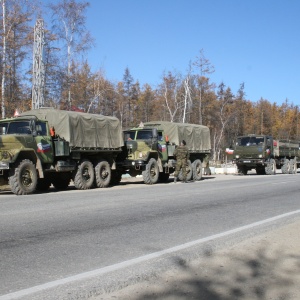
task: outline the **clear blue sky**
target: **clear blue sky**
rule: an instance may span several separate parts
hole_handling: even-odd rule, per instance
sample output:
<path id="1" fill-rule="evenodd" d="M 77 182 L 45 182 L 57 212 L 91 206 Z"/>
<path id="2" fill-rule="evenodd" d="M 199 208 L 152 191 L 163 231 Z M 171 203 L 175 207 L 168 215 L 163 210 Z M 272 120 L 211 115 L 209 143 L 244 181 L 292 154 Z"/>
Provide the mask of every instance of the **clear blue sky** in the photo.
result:
<path id="1" fill-rule="evenodd" d="M 252 101 L 258 101 L 261 97 L 279 105 L 287 99 L 296 105 L 300 105 L 300 0 L 159 0 L 90 0 L 90 6 L 87 12 L 87 28 L 95 39 L 97 45 L 88 54 L 89 63 L 96 69 L 101 68 L 105 70 L 107 78 L 112 81 L 122 81 L 125 67 L 128 67 L 133 78 L 143 84 L 148 83 L 155 88 L 161 81 L 164 71 L 177 71 L 185 75 L 190 61 L 194 61 L 202 48 L 206 57 L 215 66 L 215 73 L 210 75 L 212 81 L 219 85 L 222 81 L 236 93 L 241 83 L 245 83 L 246 98 Z"/>

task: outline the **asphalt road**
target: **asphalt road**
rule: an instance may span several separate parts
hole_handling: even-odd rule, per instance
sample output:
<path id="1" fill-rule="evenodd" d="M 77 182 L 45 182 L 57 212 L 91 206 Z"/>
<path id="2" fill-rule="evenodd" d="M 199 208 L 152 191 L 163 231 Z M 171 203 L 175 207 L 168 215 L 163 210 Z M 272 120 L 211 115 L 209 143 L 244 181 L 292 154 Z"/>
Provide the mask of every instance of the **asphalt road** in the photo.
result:
<path id="1" fill-rule="evenodd" d="M 189 258 L 206 254 L 213 249 L 234 243 L 293 218 L 299 218 L 300 210 L 300 175 L 286 175 L 278 174 L 274 176 L 246 176 L 222 175 L 207 177 L 200 182 L 184 184 L 180 183 L 171 183 L 148 186 L 138 182 L 128 182 L 113 188 L 84 191 L 71 190 L 26 196 L 15 196 L 9 193 L 0 193 L 0 299 L 83 299 L 102 292 L 113 290 L 144 277 L 154 275 L 161 269 L 165 269 L 179 258 Z"/>

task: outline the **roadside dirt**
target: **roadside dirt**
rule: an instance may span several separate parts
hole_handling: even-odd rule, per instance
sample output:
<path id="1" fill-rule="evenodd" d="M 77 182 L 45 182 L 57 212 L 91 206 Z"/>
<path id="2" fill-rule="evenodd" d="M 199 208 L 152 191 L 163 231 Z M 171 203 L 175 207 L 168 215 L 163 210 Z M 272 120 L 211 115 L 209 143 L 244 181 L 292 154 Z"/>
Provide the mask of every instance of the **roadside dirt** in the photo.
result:
<path id="1" fill-rule="evenodd" d="M 121 299 L 127 300 L 160 299 L 177 300 L 181 299 L 226 300 L 232 300 L 236 299 L 243 300 L 264 300 L 268 299 L 277 300 L 300 300 L 300 219 L 271 231 L 259 235 L 212 254 L 208 254 L 205 258 L 187 263 L 183 261 L 179 263 L 179 267 L 168 271 L 153 280 L 132 285 L 113 293 L 98 296 L 90 299 Z"/>

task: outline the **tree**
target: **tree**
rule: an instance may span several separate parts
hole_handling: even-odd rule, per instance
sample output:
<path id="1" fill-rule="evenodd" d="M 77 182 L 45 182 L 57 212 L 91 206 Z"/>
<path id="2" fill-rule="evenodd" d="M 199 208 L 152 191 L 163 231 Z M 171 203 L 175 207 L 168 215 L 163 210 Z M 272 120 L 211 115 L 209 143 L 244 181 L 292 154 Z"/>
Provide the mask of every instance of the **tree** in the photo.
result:
<path id="1" fill-rule="evenodd" d="M 126 67 L 123 77 L 123 84 L 124 98 L 126 102 L 125 106 L 125 125 L 127 128 L 130 124 L 131 126 L 132 118 L 132 103 L 134 99 L 133 88 L 133 80 L 134 80 L 130 72 L 128 67 Z"/>
<path id="2" fill-rule="evenodd" d="M 6 71 L 6 1 L 4 0 L 2 0 L 2 11 L 3 31 L 3 36 L 2 41 L 3 39 L 2 54 L 2 72 L 1 95 L 1 102 L 2 118 L 5 118 L 5 91 Z"/>
<path id="3" fill-rule="evenodd" d="M 214 160 L 219 160 L 222 147 L 223 137 L 224 137 L 224 133 L 228 124 L 232 119 L 235 113 L 234 109 L 232 108 L 233 100 L 233 95 L 230 88 L 225 89 L 226 85 L 222 82 L 219 86 L 217 94 L 218 94 L 219 109 L 218 114 L 218 121 L 217 126 L 214 131 L 213 140 L 213 150 Z"/>
<path id="4" fill-rule="evenodd" d="M 155 93 L 153 91 L 150 85 L 146 84 L 143 87 L 143 92 L 142 90 L 141 95 L 138 100 L 138 104 L 137 106 L 138 112 L 137 121 L 149 122 L 153 114 L 154 106 Z"/>
<path id="5" fill-rule="evenodd" d="M 1 43 L 2 47 L 1 82 L 1 104 L 2 118 L 4 118 L 8 112 L 11 115 L 14 109 L 22 105 L 28 108 L 28 100 L 27 91 L 30 88 L 25 84 L 26 76 L 29 72 L 28 67 L 25 68 L 26 71 L 22 73 L 23 62 L 28 58 L 30 53 L 30 57 L 32 60 L 32 45 L 33 41 L 32 28 L 29 24 L 36 8 L 35 1 L 29 2 L 25 0 L 1 0 L 2 10 L 1 35 L 2 39 Z"/>
<path id="6" fill-rule="evenodd" d="M 169 121 L 174 122 L 176 121 L 176 117 L 178 113 L 182 107 L 181 105 L 182 105 L 179 93 L 181 82 L 180 84 L 180 79 L 179 75 L 174 75 L 170 72 L 168 72 L 168 74 L 163 77 L 163 82 L 160 87 L 160 91 L 164 100 L 165 106 L 169 117 Z"/>
<path id="7" fill-rule="evenodd" d="M 74 59 L 74 55 L 83 52 L 87 50 L 92 46 L 93 40 L 89 33 L 85 27 L 86 20 L 85 11 L 90 3 L 81 1 L 78 2 L 74 0 L 63 0 L 57 4 L 51 3 L 49 6 L 53 13 L 53 30 L 57 35 L 59 39 L 65 43 L 65 47 L 67 52 L 67 87 L 68 95 L 67 100 L 69 109 L 71 106 L 71 70 L 72 60 Z"/>
<path id="8" fill-rule="evenodd" d="M 195 66 L 199 69 L 200 73 L 200 74 L 197 78 L 198 89 L 199 101 L 199 124 L 202 125 L 203 121 L 202 109 L 203 93 L 207 90 L 209 89 L 208 80 L 209 79 L 205 76 L 208 74 L 212 74 L 214 71 L 214 67 L 210 62 L 209 60 L 205 58 L 203 49 L 201 49 L 200 52 L 199 56 L 198 56 L 193 64 Z"/>

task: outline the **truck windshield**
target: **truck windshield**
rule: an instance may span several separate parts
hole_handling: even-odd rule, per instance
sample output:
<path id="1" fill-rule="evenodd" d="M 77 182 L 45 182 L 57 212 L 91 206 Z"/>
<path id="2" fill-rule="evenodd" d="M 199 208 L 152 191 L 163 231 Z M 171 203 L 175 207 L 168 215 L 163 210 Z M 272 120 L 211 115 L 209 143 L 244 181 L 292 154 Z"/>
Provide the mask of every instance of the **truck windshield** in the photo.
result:
<path id="1" fill-rule="evenodd" d="M 29 121 L 14 121 L 12 122 L 6 123 L 5 132 L 5 134 L 31 134 L 30 123 Z M 1 123 L 1 126 L 3 126 L 3 123 Z M 3 135 L 3 130 L 2 133 Z"/>
<path id="2" fill-rule="evenodd" d="M 7 131 L 8 123 L 6 122 L 1 122 L 0 125 L 0 135 L 3 135 L 7 133 Z"/>
<path id="3" fill-rule="evenodd" d="M 136 131 L 124 131 L 124 139 L 127 140 L 133 140 L 135 139 L 135 135 Z"/>
<path id="4" fill-rule="evenodd" d="M 264 138 L 262 137 L 242 137 L 237 139 L 237 145 L 240 146 L 252 146 L 263 145 L 264 142 Z"/>
<path id="5" fill-rule="evenodd" d="M 137 134 L 136 139 L 147 140 L 152 138 L 152 131 L 150 130 L 141 130 L 137 131 Z"/>

